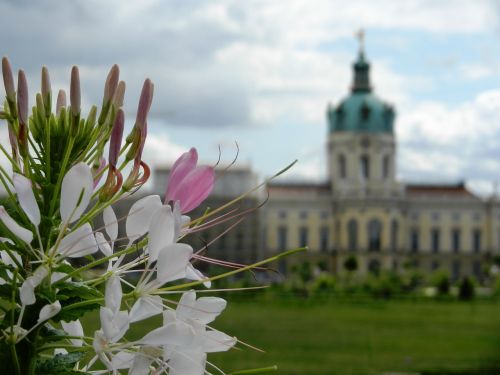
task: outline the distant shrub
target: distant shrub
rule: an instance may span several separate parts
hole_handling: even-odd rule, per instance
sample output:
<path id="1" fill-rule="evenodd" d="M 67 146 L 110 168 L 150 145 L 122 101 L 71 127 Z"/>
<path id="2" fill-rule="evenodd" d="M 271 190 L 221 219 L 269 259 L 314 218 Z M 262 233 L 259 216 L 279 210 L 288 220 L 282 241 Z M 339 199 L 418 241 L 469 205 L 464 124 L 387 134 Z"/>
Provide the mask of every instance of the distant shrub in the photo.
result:
<path id="1" fill-rule="evenodd" d="M 440 296 L 446 296 L 450 294 L 451 284 L 450 277 L 448 272 L 443 270 L 437 270 L 431 277 L 431 283 L 437 290 L 437 294 Z"/>
<path id="2" fill-rule="evenodd" d="M 322 273 L 314 280 L 310 284 L 309 289 L 312 295 L 321 295 L 332 294 L 336 291 L 337 283 L 335 277 L 326 273 Z"/>
<path id="3" fill-rule="evenodd" d="M 461 280 L 461 281 L 459 285 L 459 295 L 458 295 L 460 300 L 470 300 L 474 298 L 475 292 L 474 284 L 470 277 L 466 276 Z"/>

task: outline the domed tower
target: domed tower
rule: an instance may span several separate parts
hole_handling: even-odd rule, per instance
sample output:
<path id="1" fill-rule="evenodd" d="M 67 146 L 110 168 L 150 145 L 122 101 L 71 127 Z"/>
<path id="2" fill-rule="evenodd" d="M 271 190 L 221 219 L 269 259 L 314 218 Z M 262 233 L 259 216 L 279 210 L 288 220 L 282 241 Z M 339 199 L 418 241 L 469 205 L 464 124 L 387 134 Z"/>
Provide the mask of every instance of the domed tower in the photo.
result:
<path id="1" fill-rule="evenodd" d="M 395 140 L 393 127 L 395 118 L 394 108 L 374 95 L 370 81 L 370 65 L 365 57 L 363 44 L 361 40 L 358 56 L 353 65 L 354 77 L 350 95 L 337 105 L 328 105 L 327 116 L 329 126 L 328 143 L 328 170 L 334 196 L 389 196 L 398 190 L 395 178 Z"/>

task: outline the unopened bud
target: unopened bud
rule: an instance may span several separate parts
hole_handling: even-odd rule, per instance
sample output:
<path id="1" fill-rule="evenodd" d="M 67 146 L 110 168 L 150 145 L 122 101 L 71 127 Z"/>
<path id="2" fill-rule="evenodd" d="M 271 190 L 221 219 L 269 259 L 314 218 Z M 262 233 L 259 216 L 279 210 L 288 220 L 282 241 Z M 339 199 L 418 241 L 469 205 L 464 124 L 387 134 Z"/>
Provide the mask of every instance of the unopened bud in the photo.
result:
<path id="1" fill-rule="evenodd" d="M 146 122 L 150 107 L 152 102 L 153 92 L 154 90 L 153 85 L 150 79 L 146 79 L 143 85 L 139 101 L 137 114 L 136 119 L 136 125 L 140 128 L 142 128 Z"/>
<path id="2" fill-rule="evenodd" d="M 36 108 L 41 117 L 44 118 L 46 114 L 44 104 L 42 97 L 42 96 L 39 92 L 36 96 Z"/>
<path id="3" fill-rule="evenodd" d="M 86 126 L 91 127 L 93 127 L 94 126 L 96 121 L 96 116 L 97 108 L 94 104 L 91 108 L 87 117 L 86 124 Z"/>
<path id="4" fill-rule="evenodd" d="M 51 103 L 52 96 L 51 91 L 51 87 L 50 76 L 48 70 L 46 66 L 42 67 L 41 82 L 41 91 L 42 97 L 44 104 L 46 113 L 49 114 L 51 113 L 52 101 Z"/>
<path id="5" fill-rule="evenodd" d="M 113 65 L 107 77 L 105 86 L 104 91 L 103 103 L 106 103 L 112 100 L 115 94 L 117 87 L 119 79 L 119 68 L 117 64 Z"/>
<path id="6" fill-rule="evenodd" d="M 2 70 L 4 85 L 7 97 L 8 97 L 10 101 L 15 99 L 15 88 L 13 75 L 11 67 L 9 61 L 6 57 L 2 57 Z"/>
<path id="7" fill-rule="evenodd" d="M 56 103 L 56 114 L 60 115 L 59 114 L 62 108 L 67 106 L 66 92 L 65 91 L 61 89 L 62 90 L 59 90 Z"/>
<path id="8" fill-rule="evenodd" d="M 23 70 L 19 70 L 18 75 L 18 85 L 17 96 L 18 114 L 20 122 L 27 125 L 28 117 L 28 89 L 27 82 L 25 74 Z"/>
<path id="9" fill-rule="evenodd" d="M 25 158 L 28 156 L 28 132 L 27 125 L 24 123 L 20 123 L 19 125 L 18 138 L 17 136 L 19 147 L 19 151 L 22 157 Z"/>
<path id="10" fill-rule="evenodd" d="M 126 85 L 124 81 L 120 81 L 118 84 L 113 100 L 113 105 L 114 103 L 115 108 L 121 108 L 123 105 L 124 98 L 126 87 Z"/>
<path id="11" fill-rule="evenodd" d="M 77 66 L 73 66 L 71 72 L 70 95 L 70 100 L 71 108 L 73 116 L 77 116 L 81 110 L 81 99 L 80 82 L 79 71 Z"/>
<path id="12" fill-rule="evenodd" d="M 109 149 L 109 155 L 108 159 L 110 166 L 116 167 L 117 162 L 120 151 L 122 138 L 123 134 L 124 124 L 124 113 L 122 109 L 119 109 L 115 119 L 111 135 Z"/>

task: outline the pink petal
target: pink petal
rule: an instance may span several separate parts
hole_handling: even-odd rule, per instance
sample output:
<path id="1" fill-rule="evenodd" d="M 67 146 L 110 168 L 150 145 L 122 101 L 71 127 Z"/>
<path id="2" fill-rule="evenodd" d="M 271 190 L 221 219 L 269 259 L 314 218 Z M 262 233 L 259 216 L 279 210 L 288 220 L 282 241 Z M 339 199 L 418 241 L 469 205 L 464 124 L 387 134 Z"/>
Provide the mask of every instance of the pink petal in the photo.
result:
<path id="1" fill-rule="evenodd" d="M 180 200 L 181 212 L 186 213 L 192 210 L 200 205 L 202 201 L 206 199 L 213 189 L 215 178 L 213 167 L 206 166 L 202 166 L 196 168 L 187 175 L 183 180 L 177 192 L 176 196 L 172 197 L 172 200 Z"/>
<path id="2" fill-rule="evenodd" d="M 188 173 L 192 171 L 196 166 L 198 158 L 197 150 L 195 148 L 191 148 L 188 152 L 184 153 L 177 159 L 172 168 L 168 179 L 167 188 L 165 196 L 165 204 L 172 200 L 172 196 L 174 196 L 179 186 Z"/>

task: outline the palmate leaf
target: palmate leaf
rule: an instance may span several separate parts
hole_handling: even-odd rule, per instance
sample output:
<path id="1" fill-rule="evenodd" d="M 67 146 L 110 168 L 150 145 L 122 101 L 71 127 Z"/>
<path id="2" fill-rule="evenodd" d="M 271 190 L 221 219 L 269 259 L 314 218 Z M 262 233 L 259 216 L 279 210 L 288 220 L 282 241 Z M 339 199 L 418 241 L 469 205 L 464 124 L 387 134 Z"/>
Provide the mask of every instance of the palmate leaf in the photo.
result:
<path id="1" fill-rule="evenodd" d="M 76 363 L 82 359 L 86 354 L 83 352 L 73 352 L 65 354 L 58 354 L 51 358 L 43 361 L 39 360 L 36 365 L 36 374 L 53 375 L 58 375 L 81 374 L 87 374 L 86 372 L 82 372 L 74 370 L 73 369 Z"/>

